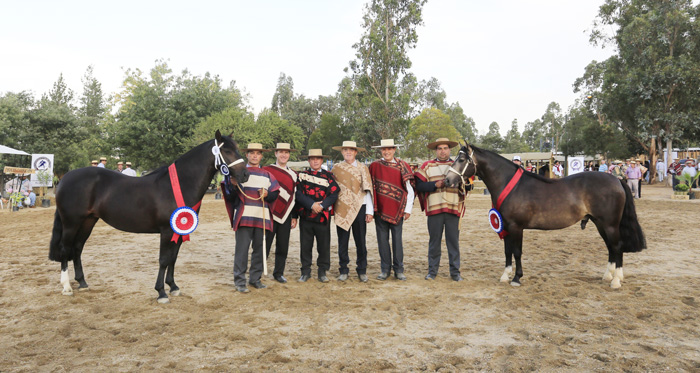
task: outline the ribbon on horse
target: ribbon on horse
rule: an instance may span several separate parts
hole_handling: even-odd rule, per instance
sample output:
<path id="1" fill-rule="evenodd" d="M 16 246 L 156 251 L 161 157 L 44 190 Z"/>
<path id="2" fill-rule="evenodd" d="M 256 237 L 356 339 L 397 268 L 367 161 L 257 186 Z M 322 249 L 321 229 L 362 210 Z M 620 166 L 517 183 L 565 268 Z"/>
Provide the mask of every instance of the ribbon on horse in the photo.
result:
<path id="1" fill-rule="evenodd" d="M 175 164 L 174 163 L 169 166 L 168 170 L 173 192 L 178 209 L 173 214 L 177 213 L 181 208 L 186 207 L 182 194 Z M 177 242 L 181 234 L 174 233 L 171 240 L 173 242 Z M 189 241 L 189 234 L 187 234 L 182 236 L 182 242 Z M 200 200 L 192 209 L 197 212 L 201 204 Z M 189 217 L 198 220 L 195 212 L 195 216 Z M 184 210 L 184 213 L 187 214 L 187 210 Z M 173 219 L 171 218 L 171 224 Z M 193 227 L 196 228 L 196 225 Z M 192 232 L 194 229 L 191 229 Z"/>
<path id="2" fill-rule="evenodd" d="M 489 221 L 492 227 L 496 233 L 498 233 L 500 239 L 505 239 L 503 238 L 509 234 L 503 227 L 503 221 L 499 210 L 502 204 L 509 194 L 512 191 L 519 181 L 523 173 L 523 168 L 518 168 L 515 174 L 508 183 L 497 199 L 496 206 L 489 213 Z"/>

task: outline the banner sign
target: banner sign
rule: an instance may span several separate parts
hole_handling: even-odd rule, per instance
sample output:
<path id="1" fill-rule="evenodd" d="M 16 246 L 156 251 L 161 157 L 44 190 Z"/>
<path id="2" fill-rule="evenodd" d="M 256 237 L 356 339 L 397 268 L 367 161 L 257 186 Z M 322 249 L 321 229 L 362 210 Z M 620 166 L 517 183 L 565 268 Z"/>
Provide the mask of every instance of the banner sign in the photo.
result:
<path id="1" fill-rule="evenodd" d="M 568 175 L 571 175 L 585 171 L 584 170 L 585 164 L 584 157 L 580 156 L 578 157 L 569 157 L 568 160 Z"/>
<path id="2" fill-rule="evenodd" d="M 37 171 L 35 172 L 44 171 L 48 172 L 50 176 L 46 184 L 42 184 L 39 179 L 37 174 L 33 173 L 31 176 L 31 180 L 34 187 L 51 187 L 53 182 L 53 178 L 54 172 L 53 173 L 54 161 L 54 154 L 32 154 L 32 168 Z"/>
<path id="3" fill-rule="evenodd" d="M 5 166 L 3 172 L 6 174 L 34 174 L 36 170 L 29 168 L 25 168 L 15 167 Z"/>

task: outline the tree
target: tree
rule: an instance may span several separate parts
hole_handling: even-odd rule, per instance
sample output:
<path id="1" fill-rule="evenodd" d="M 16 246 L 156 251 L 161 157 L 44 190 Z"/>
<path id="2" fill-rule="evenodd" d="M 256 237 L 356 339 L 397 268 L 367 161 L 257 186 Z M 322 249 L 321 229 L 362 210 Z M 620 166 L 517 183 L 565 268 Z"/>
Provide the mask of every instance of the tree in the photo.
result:
<path id="1" fill-rule="evenodd" d="M 427 0 L 372 0 L 365 8 L 363 19 L 364 32 L 359 42 L 352 46 L 356 51 L 356 60 L 350 62 L 350 85 L 341 83 L 341 93 L 347 94 L 351 102 L 351 111 L 361 115 L 352 119 L 366 143 L 374 143 L 380 138 L 397 138 L 405 128 L 409 119 L 411 94 L 406 90 L 413 87 L 415 79 L 406 72 L 412 66 L 407 52 L 417 44 L 417 26 L 422 24 L 422 8 Z"/>
<path id="2" fill-rule="evenodd" d="M 653 175 L 657 143 L 651 139 L 666 139 L 666 148 L 671 149 L 673 141 L 693 131 L 700 123 L 698 90 L 700 86 L 700 47 L 697 42 L 700 38 L 700 6 L 694 6 L 691 0 L 664 1 L 644 0 L 607 0 L 600 8 L 591 37 L 592 45 L 613 45 L 619 52 L 602 63 L 593 62 L 586 68 L 586 74 L 576 82 L 575 88 L 591 99 L 599 114 L 621 128 L 650 154 Z M 610 36 L 604 31 L 612 27 L 616 31 Z"/>
<path id="3" fill-rule="evenodd" d="M 445 109 L 445 113 L 450 116 L 453 125 L 459 133 L 461 139 L 466 139 L 470 143 L 476 142 L 478 138 L 478 132 L 475 121 L 472 118 L 465 115 L 463 110 L 458 102 L 450 105 Z"/>
<path id="4" fill-rule="evenodd" d="M 411 121 L 410 130 L 406 139 L 407 151 L 402 155 L 407 158 L 422 159 L 427 159 L 431 158 L 435 155 L 432 150 L 428 149 L 426 145 L 434 141 L 439 138 L 444 137 L 454 141 L 460 141 L 460 133 L 455 129 L 449 116 L 436 108 L 427 108 L 418 116 Z"/>
<path id="5" fill-rule="evenodd" d="M 508 132 L 503 140 L 503 153 L 517 153 L 524 152 L 529 150 L 529 148 L 522 139 L 522 137 L 518 129 L 517 119 L 514 119 L 512 123 L 511 128 Z"/>
<path id="6" fill-rule="evenodd" d="M 529 148 L 537 150 L 541 152 L 551 150 L 551 139 L 547 135 L 547 128 L 541 119 L 536 119 L 535 121 L 529 122 L 525 125 L 521 138 Z"/>
<path id="7" fill-rule="evenodd" d="M 301 128 L 290 122 L 281 118 L 274 110 L 266 109 L 259 114 L 256 122 L 256 126 L 267 135 L 264 140 L 263 145 L 272 148 L 279 142 L 290 143 L 291 147 L 295 149 L 303 149 L 305 141 L 305 137 Z M 274 162 L 274 154 L 270 154 L 266 159 L 270 162 Z M 292 153 L 291 155 L 292 159 L 296 159 L 298 154 Z"/>
<path id="8" fill-rule="evenodd" d="M 178 76 L 174 75 L 165 61 L 158 61 L 147 78 L 139 69 L 127 70 L 122 92 L 117 95 L 119 110 L 116 119 L 114 138 L 123 155 L 136 161 L 146 169 L 156 167 L 176 159 L 192 146 L 192 137 L 197 124 L 213 114 L 232 108 L 242 108 L 245 104 L 244 98 L 233 82 L 224 89 L 218 76 L 212 76 L 208 73 L 201 77 L 191 75 L 186 69 Z"/>
<path id="9" fill-rule="evenodd" d="M 342 159 L 342 155 L 338 152 L 332 149 L 332 147 L 341 145 L 343 141 L 348 139 L 344 133 L 344 129 L 341 118 L 339 116 L 331 114 L 323 114 L 321 117 L 321 122 L 319 128 L 312 133 L 309 139 L 308 144 L 309 149 L 323 149 L 323 154 L 330 155 L 334 159 Z M 358 158 L 360 158 L 362 154 L 358 154 Z"/>
<path id="10" fill-rule="evenodd" d="M 497 153 L 502 152 L 505 144 L 503 139 L 500 134 L 500 128 L 497 122 L 492 122 L 489 126 L 489 131 L 479 139 L 480 145 L 485 148 L 493 151 Z"/>
<path id="11" fill-rule="evenodd" d="M 554 150 L 559 151 L 564 121 L 564 117 L 559 104 L 555 102 L 551 102 L 548 106 L 545 112 L 541 118 L 541 122 L 546 130 L 545 135 L 553 140 L 552 145 Z"/>

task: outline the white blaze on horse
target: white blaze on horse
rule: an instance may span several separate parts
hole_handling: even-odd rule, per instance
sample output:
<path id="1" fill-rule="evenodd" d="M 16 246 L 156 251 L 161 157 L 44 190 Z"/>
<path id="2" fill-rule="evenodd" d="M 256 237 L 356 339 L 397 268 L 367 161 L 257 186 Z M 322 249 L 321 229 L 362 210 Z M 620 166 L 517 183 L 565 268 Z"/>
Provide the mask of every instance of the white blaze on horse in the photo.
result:
<path id="1" fill-rule="evenodd" d="M 627 184 L 608 174 L 599 172 L 585 172 L 558 179 L 548 179 L 533 173 L 522 171 L 522 167 L 492 152 L 468 144 L 462 147 L 447 176 L 447 184 L 453 187 L 473 175 L 479 176 L 489 190 L 495 209 L 490 214 L 493 225 L 502 230 L 499 234 L 504 241 L 506 262 L 501 281 L 507 283 L 512 272 L 512 257 L 515 257 L 516 270 L 510 285 L 519 286 L 523 272 L 521 262 L 523 229 L 550 230 L 563 229 L 580 221 L 583 230 L 589 220 L 593 222 L 606 245 L 609 253 L 608 262 L 603 278 L 613 288 L 619 288 L 623 279 L 623 253 L 640 251 L 646 248 L 646 240 L 637 219 L 633 196 Z"/>

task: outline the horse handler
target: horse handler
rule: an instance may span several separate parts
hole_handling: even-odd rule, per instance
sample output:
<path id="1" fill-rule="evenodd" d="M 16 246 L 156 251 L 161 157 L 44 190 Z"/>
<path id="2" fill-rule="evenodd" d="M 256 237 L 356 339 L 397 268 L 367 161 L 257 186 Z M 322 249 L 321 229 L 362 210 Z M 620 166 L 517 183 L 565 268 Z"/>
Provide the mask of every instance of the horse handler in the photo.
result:
<path id="1" fill-rule="evenodd" d="M 270 204 L 274 202 L 278 196 L 280 187 L 274 176 L 260 167 L 263 152 L 268 151 L 264 149 L 260 143 L 250 143 L 247 148 L 243 149 L 246 153 L 248 170 L 250 174 L 248 181 L 239 185 L 233 177 L 227 177 L 222 184 L 227 209 L 235 235 L 236 242 L 235 246 L 233 274 L 237 291 L 244 293 L 250 292 L 246 285 L 246 273 L 248 265 L 248 253 L 252 243 L 252 248 L 249 284 L 259 290 L 267 287 L 260 281 L 263 271 L 263 238 L 264 230 L 272 231 L 273 225 L 271 217 Z M 263 221 L 263 212 L 265 217 Z"/>
<path id="2" fill-rule="evenodd" d="M 301 156 L 308 159 L 311 170 L 299 172 L 296 188 L 296 201 L 298 205 L 300 237 L 300 248 L 301 276 L 298 281 L 305 282 L 310 278 L 314 237 L 316 240 L 318 256 L 317 260 L 318 272 L 318 280 L 324 283 L 329 282 L 326 272 L 330 269 L 330 223 L 331 209 L 338 197 L 340 189 L 332 173 L 322 169 L 323 160 L 328 157 L 322 154 L 322 149 L 310 149 L 308 156 Z"/>
<path id="3" fill-rule="evenodd" d="M 275 264 L 273 274 L 274 279 L 281 283 L 286 283 L 287 279 L 284 277 L 284 273 L 288 252 L 291 229 L 296 228 L 298 215 L 295 209 L 295 186 L 297 179 L 297 174 L 287 166 L 290 156 L 290 152 L 296 152 L 296 150 L 291 148 L 290 143 L 277 143 L 276 148 L 270 150 L 275 150 L 276 163 L 264 167 L 263 169 L 269 172 L 273 175 L 280 185 L 280 193 L 272 207 L 272 212 L 275 223 L 272 231 L 266 231 L 266 258 L 270 253 L 273 239 L 276 237 L 275 256 Z"/>
<path id="4" fill-rule="evenodd" d="M 464 195 L 459 188 L 446 186 L 445 179 L 453 161 L 450 157 L 450 149 L 455 147 L 459 144 L 446 138 L 438 138 L 435 142 L 429 143 L 428 148 L 436 151 L 436 159 L 427 161 L 415 172 L 416 188 L 421 208 L 426 213 L 429 236 L 428 259 L 428 273 L 424 279 L 433 281 L 437 275 L 441 258 L 441 245 L 444 230 L 450 269 L 450 277 L 455 281 L 463 281 L 460 272 L 459 223 L 464 206 Z"/>
<path id="5" fill-rule="evenodd" d="M 332 148 L 341 152 L 344 158 L 344 162 L 340 162 L 333 167 L 332 172 L 340 187 L 340 193 L 334 207 L 334 214 L 337 231 L 338 241 L 339 270 L 341 275 L 337 279 L 345 282 L 348 278 L 349 270 L 348 265 L 350 260 L 348 250 L 351 229 L 355 241 L 357 257 L 356 262 L 356 271 L 361 282 L 368 282 L 366 271 L 367 266 L 366 227 L 373 219 L 374 210 L 372 200 L 372 180 L 367 166 L 355 159 L 358 152 L 366 149 L 358 147 L 354 141 L 343 141 L 343 145 Z"/>

